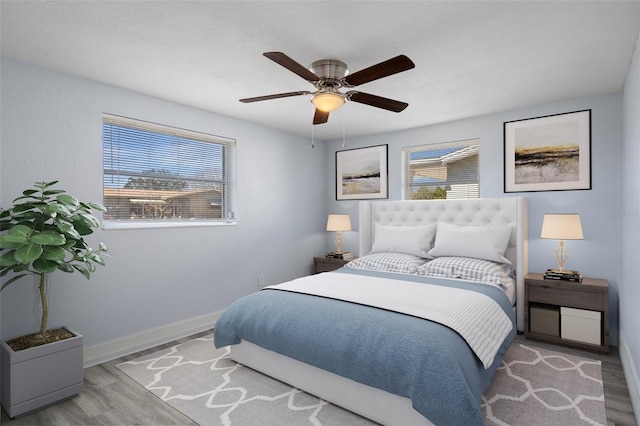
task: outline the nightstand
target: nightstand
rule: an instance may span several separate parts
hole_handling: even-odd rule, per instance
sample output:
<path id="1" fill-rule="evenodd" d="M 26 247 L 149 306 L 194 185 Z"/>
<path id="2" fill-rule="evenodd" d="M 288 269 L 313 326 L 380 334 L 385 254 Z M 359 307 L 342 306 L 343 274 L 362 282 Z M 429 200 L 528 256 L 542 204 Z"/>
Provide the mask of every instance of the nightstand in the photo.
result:
<path id="1" fill-rule="evenodd" d="M 608 353 L 609 349 L 609 298 L 608 283 L 605 279 L 589 278 L 583 277 L 582 282 L 544 279 L 544 273 L 530 273 L 525 276 L 525 336 L 529 339 L 543 341 L 576 348 Z"/>
<path id="2" fill-rule="evenodd" d="M 314 259 L 314 274 L 322 272 L 326 272 L 333 271 L 343 266 L 347 263 L 353 259 L 346 260 L 342 259 L 332 258 L 328 258 L 324 256 L 315 256 Z"/>

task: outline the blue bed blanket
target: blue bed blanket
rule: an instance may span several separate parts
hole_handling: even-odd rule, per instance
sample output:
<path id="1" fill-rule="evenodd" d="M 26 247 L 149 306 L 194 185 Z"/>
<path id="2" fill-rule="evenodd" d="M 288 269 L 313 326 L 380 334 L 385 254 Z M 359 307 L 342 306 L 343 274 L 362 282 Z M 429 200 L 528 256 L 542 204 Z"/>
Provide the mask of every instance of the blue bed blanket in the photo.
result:
<path id="1" fill-rule="evenodd" d="M 513 328 L 501 346 L 491 366 L 487 370 L 459 334 L 445 326 L 415 317 L 376 308 L 332 299 L 284 291 L 266 289 L 242 298 L 230 306 L 218 320 L 214 330 L 215 347 L 237 344 L 243 339 L 262 347 L 367 385 L 409 398 L 416 410 L 437 425 L 482 425 L 483 421 L 480 404 L 482 394 L 488 385 L 515 335 L 515 320 L 512 306 L 505 294 L 497 287 L 475 283 L 419 276 L 345 269 L 324 274 L 348 273 L 427 282 L 431 284 L 453 286 L 483 293 L 493 298 L 514 323 Z"/>

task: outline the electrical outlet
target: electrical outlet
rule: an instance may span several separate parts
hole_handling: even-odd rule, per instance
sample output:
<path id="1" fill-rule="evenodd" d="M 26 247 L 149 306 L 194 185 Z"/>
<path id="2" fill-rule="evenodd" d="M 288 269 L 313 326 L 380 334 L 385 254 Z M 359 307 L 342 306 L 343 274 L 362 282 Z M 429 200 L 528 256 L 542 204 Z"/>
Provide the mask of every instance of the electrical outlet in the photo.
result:
<path id="1" fill-rule="evenodd" d="M 257 286 L 259 287 L 263 287 L 265 285 L 264 282 L 264 275 L 262 274 L 258 274 L 257 277 Z"/>

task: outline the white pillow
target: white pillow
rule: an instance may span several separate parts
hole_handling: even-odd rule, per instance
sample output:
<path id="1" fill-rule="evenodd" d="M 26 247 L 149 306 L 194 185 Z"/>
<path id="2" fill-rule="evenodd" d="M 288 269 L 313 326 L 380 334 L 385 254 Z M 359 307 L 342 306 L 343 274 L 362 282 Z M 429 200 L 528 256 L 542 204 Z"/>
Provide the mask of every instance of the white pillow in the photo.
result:
<path id="1" fill-rule="evenodd" d="M 455 225 L 443 222 L 438 222 L 434 248 L 430 250 L 428 254 L 433 257 L 452 256 L 470 257 L 488 260 L 501 263 L 512 264 L 504 255 L 512 232 L 512 226 L 491 227 L 483 226 L 463 226 Z"/>
<path id="2" fill-rule="evenodd" d="M 405 253 L 414 255 L 423 258 L 432 258 L 428 253 L 432 247 L 432 244 L 437 227 L 437 224 L 433 224 L 417 226 L 396 226 L 376 224 L 374 241 L 371 253 L 388 252 Z"/>

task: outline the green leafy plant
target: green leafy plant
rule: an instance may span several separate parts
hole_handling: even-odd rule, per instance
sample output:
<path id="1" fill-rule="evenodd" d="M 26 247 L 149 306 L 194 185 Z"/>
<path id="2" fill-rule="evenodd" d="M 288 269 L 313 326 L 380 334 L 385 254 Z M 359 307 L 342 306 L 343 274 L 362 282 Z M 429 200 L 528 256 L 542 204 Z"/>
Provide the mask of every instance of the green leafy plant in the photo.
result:
<path id="1" fill-rule="evenodd" d="M 10 209 L 0 211 L 0 232 L 4 232 L 0 237 L 0 278 L 11 272 L 18 274 L 4 282 L 0 291 L 27 275 L 36 276 L 42 310 L 41 323 L 39 334 L 45 333 L 47 329 L 48 312 L 47 291 L 46 284 L 48 275 L 58 270 L 69 273 L 78 272 L 88 279 L 96 269 L 96 265 L 106 265 L 102 254 L 107 251 L 107 246 L 100 242 L 97 251 L 89 247 L 83 237 L 93 233 L 93 229 L 100 226 L 98 219 L 92 215 L 92 210 L 106 211 L 105 207 L 96 203 L 84 203 L 69 195 L 63 190 L 51 188 L 58 182 L 36 182 L 34 188 L 25 190 L 22 195 L 14 200 Z"/>

